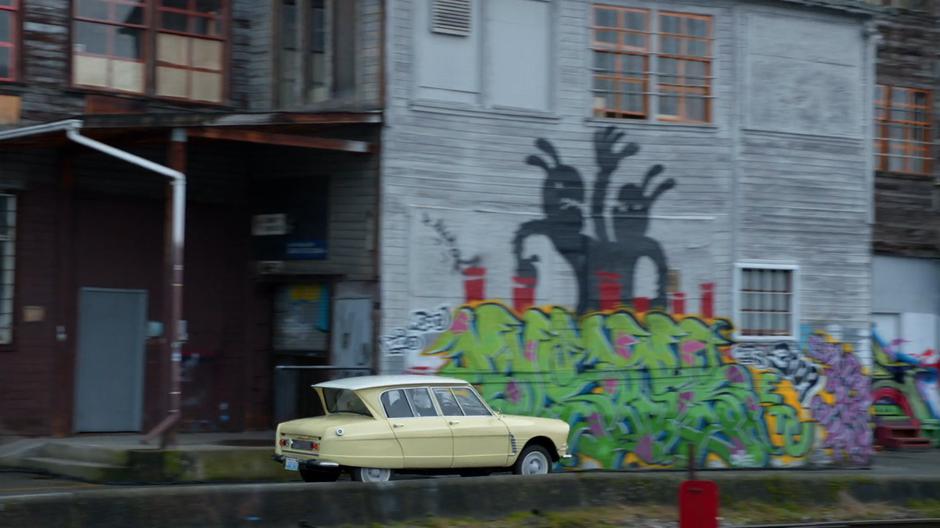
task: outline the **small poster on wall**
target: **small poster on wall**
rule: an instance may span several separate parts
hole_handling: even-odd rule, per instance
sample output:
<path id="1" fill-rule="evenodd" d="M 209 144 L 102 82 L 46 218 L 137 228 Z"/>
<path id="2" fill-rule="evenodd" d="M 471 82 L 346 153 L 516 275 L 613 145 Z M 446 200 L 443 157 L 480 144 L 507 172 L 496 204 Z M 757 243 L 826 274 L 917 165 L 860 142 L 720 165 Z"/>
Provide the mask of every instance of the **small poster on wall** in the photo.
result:
<path id="1" fill-rule="evenodd" d="M 291 284 L 280 286 L 275 295 L 274 332 L 273 346 L 277 351 L 310 353 L 316 355 L 324 355 L 328 348 L 330 323 L 329 319 L 330 307 L 330 293 L 328 284 Z"/>

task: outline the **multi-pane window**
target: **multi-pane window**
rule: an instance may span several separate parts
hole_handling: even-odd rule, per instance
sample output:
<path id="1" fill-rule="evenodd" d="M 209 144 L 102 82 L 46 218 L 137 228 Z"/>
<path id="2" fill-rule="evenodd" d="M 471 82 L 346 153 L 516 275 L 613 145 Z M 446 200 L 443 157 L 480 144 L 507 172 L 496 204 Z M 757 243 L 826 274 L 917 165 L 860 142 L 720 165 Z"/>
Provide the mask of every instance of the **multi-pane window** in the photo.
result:
<path id="1" fill-rule="evenodd" d="M 930 91 L 902 87 L 879 85 L 876 89 L 876 117 L 875 148 L 877 159 L 876 165 L 878 170 L 900 173 L 915 174 L 929 174 L 932 169 L 932 151 L 933 135 L 931 123 L 932 117 L 932 99 Z"/>
<path id="2" fill-rule="evenodd" d="M 224 74 L 225 24 L 222 0 L 160 0 L 156 52 L 156 95 L 218 103 L 223 101 Z"/>
<path id="3" fill-rule="evenodd" d="M 75 4 L 73 34 L 73 54 L 72 71 L 74 84 L 84 86 L 136 93 L 145 93 L 146 67 L 144 54 L 145 36 L 148 22 L 146 1 L 108 0 L 77 0 Z"/>
<path id="4" fill-rule="evenodd" d="M 15 265 L 16 202 L 14 195 L 0 194 L 0 344 L 8 344 L 12 342 L 13 320 L 13 308 Z"/>
<path id="5" fill-rule="evenodd" d="M 712 21 L 711 16 L 598 5 L 594 7 L 592 31 L 594 115 L 600 117 L 635 119 L 650 119 L 653 115 L 659 121 L 706 123 L 711 121 L 712 77 Z"/>
<path id="6" fill-rule="evenodd" d="M 736 322 L 739 327 L 738 335 L 742 337 L 795 337 L 797 296 L 795 266 L 762 266 L 738 265 L 737 290 L 737 313 Z"/>
<path id="7" fill-rule="evenodd" d="M 0 81 L 12 81 L 17 79 L 17 55 L 19 36 L 19 0 L 0 0 Z"/>
<path id="8" fill-rule="evenodd" d="M 354 89 L 355 39 L 355 2 L 351 0 L 278 0 L 278 29 L 275 42 L 277 51 L 278 95 L 279 105 L 288 107 L 320 102 Z"/>
<path id="9" fill-rule="evenodd" d="M 73 0 L 73 50 L 72 73 L 74 86 L 214 103 L 221 103 L 224 98 L 225 59 L 227 0 Z"/>

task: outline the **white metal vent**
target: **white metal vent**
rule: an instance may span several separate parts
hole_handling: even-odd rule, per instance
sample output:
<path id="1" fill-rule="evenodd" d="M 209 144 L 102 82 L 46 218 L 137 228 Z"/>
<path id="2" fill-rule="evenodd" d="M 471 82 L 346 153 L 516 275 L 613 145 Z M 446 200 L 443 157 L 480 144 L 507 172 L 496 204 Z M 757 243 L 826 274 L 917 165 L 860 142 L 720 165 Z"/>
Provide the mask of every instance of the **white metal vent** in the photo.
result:
<path id="1" fill-rule="evenodd" d="M 471 0 L 432 0 L 432 7 L 431 28 L 432 32 L 461 36 L 468 36 L 471 32 L 471 23 L 472 19 L 471 8 Z"/>

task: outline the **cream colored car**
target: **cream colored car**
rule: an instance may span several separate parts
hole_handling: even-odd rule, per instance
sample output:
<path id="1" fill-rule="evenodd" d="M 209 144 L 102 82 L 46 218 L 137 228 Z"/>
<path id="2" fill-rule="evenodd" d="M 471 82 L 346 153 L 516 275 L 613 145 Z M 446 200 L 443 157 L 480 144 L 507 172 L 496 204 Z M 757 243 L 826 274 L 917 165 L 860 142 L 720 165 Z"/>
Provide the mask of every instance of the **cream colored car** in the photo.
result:
<path id="1" fill-rule="evenodd" d="M 394 471 L 413 473 L 457 473 L 468 476 L 511 470 L 518 475 L 547 474 L 555 462 L 567 457 L 568 423 L 555 419 L 502 415 L 491 410 L 472 386 L 463 380 L 433 376 L 394 375 L 355 377 L 321 383 L 313 386 L 315 397 L 319 399 L 323 415 L 284 422 L 277 427 L 274 458 L 288 470 L 298 471 L 305 481 L 334 481 L 344 471 L 349 471 L 353 479 L 359 481 L 388 481 Z"/>

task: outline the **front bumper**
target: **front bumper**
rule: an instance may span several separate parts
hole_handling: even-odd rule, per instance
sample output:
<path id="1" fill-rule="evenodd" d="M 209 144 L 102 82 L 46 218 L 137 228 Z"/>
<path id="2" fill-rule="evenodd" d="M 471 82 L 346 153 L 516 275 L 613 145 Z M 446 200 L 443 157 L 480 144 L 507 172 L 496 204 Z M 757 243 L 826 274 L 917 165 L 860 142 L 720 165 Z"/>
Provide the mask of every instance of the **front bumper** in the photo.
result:
<path id="1" fill-rule="evenodd" d="M 335 462 L 312 459 L 314 460 L 304 460 L 298 459 L 298 463 L 301 468 L 308 469 L 322 469 L 326 470 L 331 469 L 339 469 L 339 464 Z M 277 462 L 283 464 L 286 457 L 282 455 L 272 455 L 272 459 Z"/>

